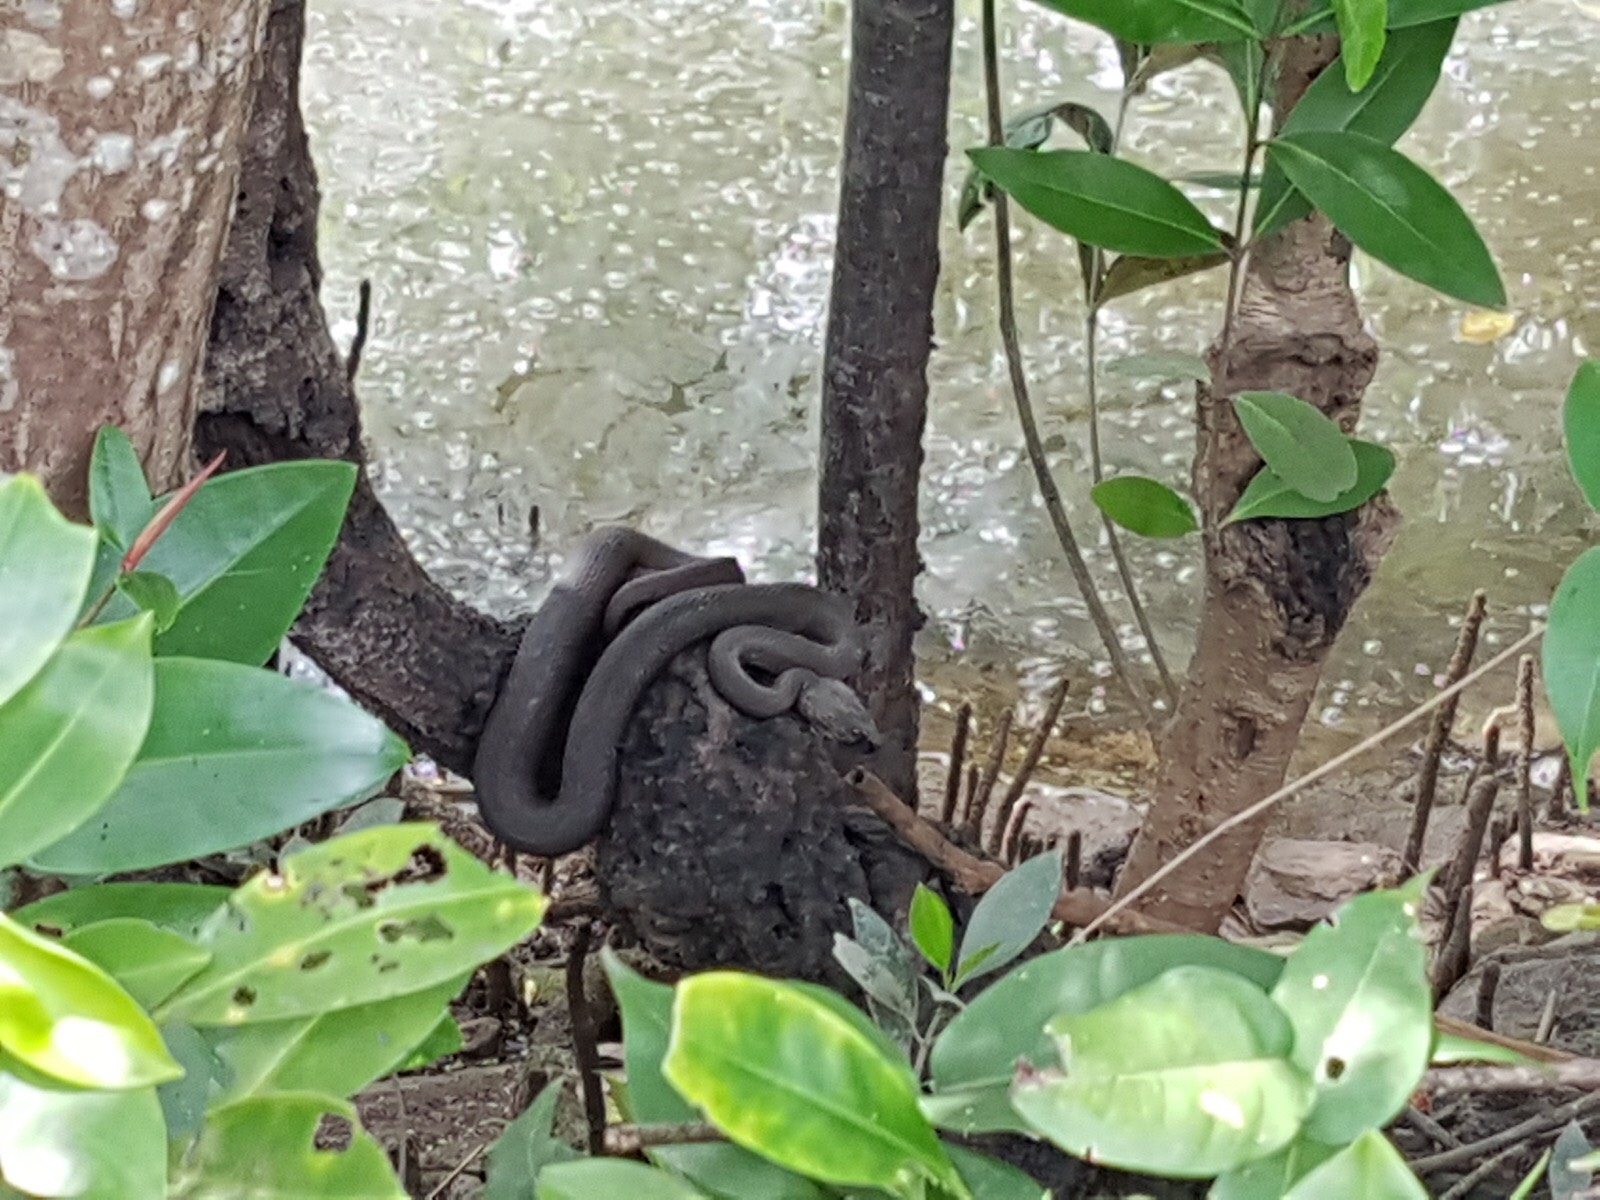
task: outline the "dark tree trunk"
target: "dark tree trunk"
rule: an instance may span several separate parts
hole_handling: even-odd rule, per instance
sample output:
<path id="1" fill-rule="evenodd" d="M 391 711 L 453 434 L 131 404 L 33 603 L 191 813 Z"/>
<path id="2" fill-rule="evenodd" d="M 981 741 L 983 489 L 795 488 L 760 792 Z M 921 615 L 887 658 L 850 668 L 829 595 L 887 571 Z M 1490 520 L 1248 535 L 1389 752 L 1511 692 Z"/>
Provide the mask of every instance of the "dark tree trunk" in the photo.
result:
<path id="1" fill-rule="evenodd" d="M 919 560 L 918 488 L 928 389 L 926 374 L 932 343 L 932 303 L 939 270 L 938 238 L 947 147 L 947 120 L 954 0 L 855 0 L 852 23 L 852 53 L 837 242 L 824 365 L 818 566 L 822 587 L 855 597 L 858 618 L 874 630 L 868 659 L 858 684 L 887 740 L 876 763 L 880 774 L 901 796 L 913 796 L 918 723 L 912 642 L 922 618 L 913 595 Z"/>
<path id="2" fill-rule="evenodd" d="M 1236 419 L 1230 397 L 1248 389 L 1285 391 L 1315 405 L 1347 429 L 1353 428 L 1377 359 L 1376 346 L 1364 330 L 1348 280 L 1349 244 L 1319 215 L 1295 223 L 1253 253 L 1230 343 L 1211 348 L 1212 385 L 1200 388 L 1194 485 L 1205 519 L 1206 590 L 1197 643 L 1176 715 L 1164 734 L 1155 800 L 1117 885 L 1124 893 L 1213 827 L 1281 787 L 1328 654 L 1394 535 L 1398 516 L 1384 494 L 1356 512 L 1320 520 L 1256 521 L 1219 527 L 1261 462 Z M 1262 821 L 1227 836 L 1166 879 L 1139 905 L 1146 913 L 1201 931 L 1215 931 L 1240 890 L 1264 828 Z M 1274 111 L 1286 114 L 1314 77 L 1338 52 L 1332 39 L 1299 39 L 1286 50 Z"/>

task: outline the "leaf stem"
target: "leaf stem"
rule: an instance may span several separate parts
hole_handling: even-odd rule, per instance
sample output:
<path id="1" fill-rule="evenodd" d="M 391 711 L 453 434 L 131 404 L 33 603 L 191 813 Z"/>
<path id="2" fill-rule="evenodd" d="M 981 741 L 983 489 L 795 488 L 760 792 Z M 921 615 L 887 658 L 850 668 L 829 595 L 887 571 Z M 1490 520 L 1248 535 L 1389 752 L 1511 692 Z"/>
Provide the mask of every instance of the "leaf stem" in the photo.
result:
<path id="1" fill-rule="evenodd" d="M 1234 239 L 1229 273 L 1223 325 L 1219 341 L 1219 357 L 1224 357 L 1231 346 L 1233 327 L 1242 293 L 1243 280 L 1252 246 L 1246 238 L 1246 223 L 1249 210 L 1250 186 L 1256 158 L 1260 148 L 1259 136 L 1262 100 L 1266 85 L 1270 53 L 1264 53 L 1252 101 L 1246 112 L 1246 132 L 1244 161 L 1239 183 L 1239 194 L 1233 233 Z"/>

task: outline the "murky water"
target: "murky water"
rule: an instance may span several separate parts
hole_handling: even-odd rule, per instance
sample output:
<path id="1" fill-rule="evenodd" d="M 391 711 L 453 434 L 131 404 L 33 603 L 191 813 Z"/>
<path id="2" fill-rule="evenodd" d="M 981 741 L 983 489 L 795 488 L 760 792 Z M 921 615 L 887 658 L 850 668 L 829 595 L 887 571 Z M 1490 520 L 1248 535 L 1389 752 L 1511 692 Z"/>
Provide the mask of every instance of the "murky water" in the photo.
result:
<path id="1" fill-rule="evenodd" d="M 324 187 L 325 298 L 341 341 L 351 336 L 357 280 L 373 280 L 377 311 L 360 383 L 383 495 L 425 562 L 462 594 L 505 611 L 540 596 L 560 548 L 596 521 L 628 520 L 681 545 L 740 555 L 760 578 L 803 578 L 811 567 L 818 383 L 846 73 L 847 8 L 836 0 L 665 0 L 558 5 L 543 0 L 317 0 L 303 95 Z M 1454 637 L 1446 624 L 1475 586 L 1487 587 L 1497 611 L 1491 640 L 1515 637 L 1548 598 L 1563 565 L 1600 532 L 1561 467 L 1558 399 L 1579 357 L 1600 353 L 1600 104 L 1593 63 L 1600 54 L 1600 10 L 1589 0 L 1521 0 L 1468 16 L 1432 103 L 1402 146 L 1453 187 L 1503 266 L 1517 327 L 1488 346 L 1457 336 L 1464 309 L 1366 260 L 1357 265 L 1363 305 L 1384 355 L 1362 424 L 1401 458 L 1392 488 L 1407 523 L 1330 667 L 1319 717 L 1342 733 L 1426 692 Z M 952 218 L 965 147 L 982 141 L 976 5 L 962 0 L 924 509 L 927 680 L 941 694 L 987 681 L 1104 674 L 1098 644 L 1058 551 L 1021 450 L 993 318 L 992 230 L 985 219 L 958 235 Z M 1084 439 L 1081 309 L 1071 246 L 1024 216 L 1020 222 L 1020 320 L 1042 426 L 1082 536 L 1095 541 Z M 1220 71 L 1201 66 L 1163 77 L 1130 111 L 1128 152 L 1170 172 L 1226 168 L 1239 157 L 1234 97 Z M 1015 5 L 1003 43 L 1011 109 L 1067 98 L 1113 108 L 1118 74 L 1109 41 L 1032 6 Z M 1108 373 L 1101 388 L 1107 463 L 1184 484 L 1193 443 L 1187 393 Z M 1218 324 L 1222 279 L 1207 276 L 1116 304 L 1104 324 L 1102 361 L 1150 350 L 1201 351 Z M 1182 664 L 1198 606 L 1198 546 L 1130 542 L 1164 646 Z M 544 541 L 530 546 L 529 506 L 540 509 Z M 1086 684 L 1074 702 L 1097 711 L 1104 701 Z M 1097 546 L 1092 562 L 1111 587 L 1110 557 Z M 1220 196 L 1196 193 L 1221 218 Z"/>

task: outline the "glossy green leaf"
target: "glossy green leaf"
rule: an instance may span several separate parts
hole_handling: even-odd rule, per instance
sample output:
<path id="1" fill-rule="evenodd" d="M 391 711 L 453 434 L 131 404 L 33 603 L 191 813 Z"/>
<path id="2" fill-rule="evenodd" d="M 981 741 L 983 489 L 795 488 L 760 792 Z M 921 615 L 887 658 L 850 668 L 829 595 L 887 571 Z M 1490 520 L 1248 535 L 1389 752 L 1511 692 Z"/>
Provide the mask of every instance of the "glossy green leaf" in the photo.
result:
<path id="1" fill-rule="evenodd" d="M 331 1097 L 299 1092 L 244 1100 L 212 1111 L 197 1146 L 178 1164 L 170 1194 L 173 1200 L 238 1200 L 241 1196 L 269 1198 L 315 1197 L 319 1200 L 407 1200 L 407 1194 L 397 1179 L 382 1147 L 360 1126 L 354 1106 Z M 341 1118 L 352 1126 L 347 1150 L 316 1150 L 314 1138 L 325 1114 Z"/>
<path id="2" fill-rule="evenodd" d="M 1427 1064 L 1433 1040 L 1432 999 L 1417 916 L 1426 877 L 1420 876 L 1400 888 L 1358 896 L 1341 906 L 1332 923 L 1315 927 L 1290 957 L 1272 995 L 1291 1020 L 1295 1033 L 1293 1061 L 1315 1084 L 1317 1101 L 1305 1124 L 1305 1137 L 1338 1146 L 1387 1124 L 1406 1104 Z"/>
<path id="3" fill-rule="evenodd" d="M 1391 31 L 1458 17 L 1462 14 L 1505 2 L 1505 0 L 1389 0 L 1387 23 Z M 1310 11 L 1299 16 L 1286 32 L 1293 33 L 1331 33 L 1336 31 L 1336 22 L 1330 0 L 1321 0 L 1310 5 Z"/>
<path id="4" fill-rule="evenodd" d="M 38 935 L 0 913 L 0 1049 L 51 1079 L 75 1086 L 122 1090 L 144 1088 L 176 1076 L 180 1072 L 146 1013 L 102 970 L 48 938 Z"/>
<path id="5" fill-rule="evenodd" d="M 848 902 L 855 939 L 864 957 L 863 978 L 856 978 L 867 994 L 879 1025 L 903 1044 L 907 1044 L 918 1015 L 922 969 L 915 952 L 877 911 L 853 896 Z M 835 950 L 840 949 L 840 940 L 836 937 Z"/>
<path id="6" fill-rule="evenodd" d="M 1368 1131 L 1305 1175 L 1284 1195 L 1283 1200 L 1323 1200 L 1327 1197 L 1369 1197 L 1384 1200 L 1428 1200 L 1428 1192 L 1411 1171 L 1398 1151 L 1379 1131 Z"/>
<path id="7" fill-rule="evenodd" d="M 0 867 L 20 862 L 65 836 L 91 818 L 112 798 L 138 754 L 151 719 L 154 692 L 150 617 L 141 617 L 125 622 L 73 632 L 35 677 L 0 707 Z"/>
<path id="8" fill-rule="evenodd" d="M 1180 537 L 1197 530 L 1199 526 L 1189 502 L 1174 490 L 1155 480 L 1140 476 L 1119 476 L 1096 485 L 1091 491 L 1091 499 L 1105 515 L 1120 526 L 1142 536 L 1154 538 Z"/>
<path id="9" fill-rule="evenodd" d="M 231 889 L 223 886 L 177 883 L 122 882 L 94 884 L 71 889 L 35 902 L 10 914 L 20 923 L 42 931 L 64 934 L 94 923 L 117 918 L 138 918 L 192 939 L 209 916 L 229 897 Z"/>
<path id="10" fill-rule="evenodd" d="M 1071 1154 L 1113 1166 L 1183 1178 L 1215 1176 L 1290 1143 L 1314 1098 L 1310 1081 L 1287 1060 L 1295 1038 L 1287 1017 L 1256 985 L 1237 975 L 1207 967 L 1179 967 L 1089 1012 L 1059 1016 L 1047 1027 L 1058 1046 L 1062 1069 L 1021 1070 L 1011 1092 L 1013 1107 L 1042 1135 Z"/>
<path id="11" fill-rule="evenodd" d="M 370 794 L 406 762 L 407 747 L 382 724 L 346 700 L 306 682 L 233 662 L 172 658 L 156 660 L 154 711 L 143 747 L 117 793 L 76 831 L 32 856 L 32 864 L 42 870 L 64 874 L 94 874 L 136 870 L 199 857 L 262 839 Z"/>
<path id="12" fill-rule="evenodd" d="M 159 1016 L 200 1026 L 229 1025 L 315 1015 L 436 987 L 505 952 L 536 928 L 547 904 L 542 896 L 503 873 L 494 872 L 428 824 L 410 823 L 361 831 L 304 849 L 283 859 L 279 873 L 263 872 L 242 885 L 201 931 L 200 944 L 213 952 L 213 961 L 163 1006 Z"/>
<path id="13" fill-rule="evenodd" d="M 950 910 L 941 897 L 923 884 L 919 882 L 913 896 L 909 916 L 910 928 L 915 945 L 931 965 L 941 972 L 948 972 L 952 964 L 954 949 L 954 926 Z"/>
<path id="14" fill-rule="evenodd" d="M 1116 300 L 1141 291 L 1223 265 L 1230 261 L 1228 253 L 1219 252 L 1179 257 L 1156 258 L 1122 255 L 1111 262 L 1095 294 L 1094 305 L 1097 309 Z"/>
<path id="15" fill-rule="evenodd" d="M 1280 132 L 1285 136 L 1310 131 L 1345 131 L 1362 134 L 1390 146 L 1411 127 L 1434 90 L 1459 21 L 1453 18 L 1392 32 L 1367 86 L 1358 92 L 1350 87 L 1345 72 L 1331 67 L 1320 73 L 1290 112 Z M 1259 238 L 1312 211 L 1310 203 L 1291 187 L 1281 169 L 1270 160 L 1264 173 L 1260 197 L 1254 217 L 1254 232 Z"/>
<path id="16" fill-rule="evenodd" d="M 209 961 L 209 954 L 182 935 L 135 918 L 124 917 L 109 919 L 79 928 L 63 939 L 64 946 L 109 974 L 145 1009 L 156 1006 Z"/>
<path id="17" fill-rule="evenodd" d="M 1269 518 L 1315 519 L 1355 510 L 1379 493 L 1393 474 L 1395 463 L 1393 453 L 1381 445 L 1352 438 L 1348 440 L 1357 462 L 1357 481 L 1354 487 L 1326 502 L 1315 501 L 1297 492 L 1269 469 L 1264 468 L 1253 478 L 1223 523 L 1228 524 L 1244 520 Z"/>
<path id="18" fill-rule="evenodd" d="M 904 1035 L 914 1027 L 918 1001 L 916 979 L 907 980 L 896 975 L 888 962 L 874 955 L 856 940 L 836 932 L 834 936 L 832 954 L 835 961 L 861 989 L 884 1029 L 902 1045 L 910 1044 Z"/>
<path id="19" fill-rule="evenodd" d="M 964 930 L 955 973 L 961 984 L 991 973 L 1018 957 L 1042 933 L 1061 890 L 1063 865 L 1059 853 L 1053 850 L 1040 854 L 1009 871 L 981 897 Z M 975 962 L 976 954 L 994 946 L 981 963 Z"/>
<path id="20" fill-rule="evenodd" d="M 1387 0 L 1331 0 L 1341 41 L 1341 56 L 1347 83 L 1351 90 L 1359 92 L 1366 87 L 1372 77 L 1385 45 L 1388 10 Z"/>
<path id="21" fill-rule="evenodd" d="M 1544 686 L 1572 764 L 1572 778 L 1576 781 L 1587 780 L 1589 766 L 1600 747 L 1600 547 L 1592 547 L 1579 557 L 1567 570 L 1554 595 L 1542 647 L 1542 671 Z M 1577 787 L 1580 807 L 1587 808 L 1586 788 Z"/>
<path id="22" fill-rule="evenodd" d="M 1337 424 L 1312 405 L 1296 397 L 1280 392 L 1244 391 L 1233 397 L 1234 408 L 1246 433 L 1269 469 L 1292 489 L 1313 500 L 1327 503 L 1350 489 L 1358 482 L 1358 466 L 1350 441 Z"/>
<path id="23" fill-rule="evenodd" d="M 1351 132 L 1306 132 L 1277 138 L 1268 147 L 1269 158 L 1282 169 L 1290 181 L 1356 245 L 1395 270 L 1459 300 L 1489 308 L 1504 307 L 1506 297 L 1497 269 L 1477 229 L 1447 190 L 1413 162 L 1380 141 Z"/>
<path id="24" fill-rule="evenodd" d="M 1564 434 L 1571 471 L 1591 507 L 1600 513 L 1600 359 L 1591 359 L 1580 365 L 1569 387 L 1563 409 Z"/>
<path id="25" fill-rule="evenodd" d="M 1174 352 L 1148 352 L 1130 355 L 1113 361 L 1104 367 L 1107 374 L 1149 379 L 1209 381 L 1210 377 L 1209 367 L 1200 356 Z"/>
<path id="26" fill-rule="evenodd" d="M 141 569 L 166 576 L 175 584 L 184 603 L 173 626 L 156 641 L 158 655 L 224 659 L 260 666 L 274 653 L 305 601 L 337 537 L 356 477 L 354 464 L 324 460 L 300 460 L 241 470 L 206 481 L 141 562 Z M 132 602 L 121 598 L 106 607 L 110 619 L 132 611 Z"/>
<path id="27" fill-rule="evenodd" d="M 1214 46 L 1209 57 L 1214 57 L 1223 67 L 1232 82 L 1244 113 L 1249 114 L 1257 112 L 1261 102 L 1265 70 L 1265 54 L 1263 42 L 1256 40 L 1242 40 Z M 1232 189 L 1237 191 L 1239 185 L 1235 182 Z"/>
<path id="28" fill-rule="evenodd" d="M 880 1187 L 902 1197 L 920 1180 L 942 1186 L 960 1198 L 968 1195 L 935 1133 L 917 1108 L 918 1085 L 907 1064 L 889 1057 L 860 1027 L 800 987 L 752 975 L 722 971 L 689 977 L 678 984 L 669 1049 L 662 1066 L 667 1079 L 735 1142 L 781 1165 L 824 1183 Z"/>
<path id="29" fill-rule="evenodd" d="M 10 699 L 41 669 L 69 633 L 87 587 L 95 559 L 97 540 L 93 530 L 71 523 L 57 511 L 34 476 L 18 474 L 0 486 L 0 612 L 6 615 L 0 623 L 0 703 Z"/>
<path id="30" fill-rule="evenodd" d="M 158 634 L 172 627 L 181 605 L 181 599 L 174 584 L 164 576 L 149 571 L 137 571 L 117 578 L 116 589 L 142 610 L 151 613 L 155 620 L 155 629 Z"/>
<path id="31" fill-rule="evenodd" d="M 948 1152 L 959 1174 L 973 1196 L 983 1200 L 1052 1200 L 1052 1196 L 1026 1173 L 1004 1162 L 958 1146 L 948 1146 Z"/>
<path id="32" fill-rule="evenodd" d="M 190 1142 L 200 1133 L 212 1097 L 224 1084 L 226 1070 L 216 1057 L 211 1045 L 201 1032 L 186 1024 L 171 1022 L 162 1026 L 161 1032 L 167 1048 L 185 1072 L 183 1078 L 166 1082 L 157 1089 L 157 1095 L 167 1124 L 169 1140 Z"/>
<path id="33" fill-rule="evenodd" d="M 615 1158 L 591 1158 L 547 1166 L 538 1175 L 538 1200 L 598 1200 L 602 1197 L 626 1197 L 630 1200 L 707 1200 L 706 1193 L 662 1170 L 636 1162 Z"/>
<path id="34" fill-rule="evenodd" d="M 1277 1200 L 1289 1193 L 1295 1182 L 1341 1149 L 1299 1138 L 1272 1155 L 1257 1159 L 1219 1176 L 1208 1193 L 1206 1200 Z"/>
<path id="35" fill-rule="evenodd" d="M 537 1194 L 534 1189 L 540 1173 L 546 1166 L 575 1160 L 580 1156 L 553 1133 L 557 1108 L 565 1087 L 564 1080 L 557 1078 L 546 1084 L 531 1104 L 505 1128 L 489 1152 L 483 1200 L 525 1200 Z"/>
<path id="36" fill-rule="evenodd" d="M 1256 29 L 1246 8 L 1236 0 L 1039 0 L 1043 5 L 1067 16 L 1096 26 L 1122 40 L 1147 46 L 1169 43 L 1225 42 L 1245 39 L 1258 40 L 1262 32 Z"/>
<path id="37" fill-rule="evenodd" d="M 117 1091 L 101 1091 L 59 1087 L 22 1070 L 0 1054 L 0 1195 L 4 1195 L 6 1183 L 28 1197 L 71 1197 L 75 1200 L 158 1200 L 166 1195 L 166 1135 L 161 1108 L 153 1088 Z"/>
<path id="38" fill-rule="evenodd" d="M 265 1021 L 208 1032 L 218 1060 L 227 1066 L 230 1081 L 217 1100 L 226 1102 L 274 1092 L 301 1091 L 348 1097 L 395 1070 L 439 1023 L 451 1000 L 466 987 L 468 972 L 429 988 L 369 1003 L 281 1021 Z"/>
<path id="39" fill-rule="evenodd" d="M 979 170 L 1030 212 L 1053 227 L 1088 244 L 1121 253 L 1149 257 L 1179 257 L 1214 253 L 1223 249 L 1222 236 L 1181 192 L 1158 176 L 1130 162 L 1095 152 L 1067 150 L 1044 152 L 991 147 L 967 152 Z"/>
<path id="40" fill-rule="evenodd" d="M 1035 149 L 1047 142 L 1058 118 L 1082 136 L 1091 149 L 1109 154 L 1113 138 L 1110 125 L 1097 110 L 1072 101 L 1017 114 L 1006 121 L 1003 130 L 1004 146 L 1022 149 Z M 958 230 L 965 230 L 992 195 L 992 187 L 973 166 L 969 166 L 958 204 Z"/>
<path id="41" fill-rule="evenodd" d="M 395 1073 L 422 1069 L 461 1052 L 465 1045 L 465 1039 L 460 1025 L 449 1011 L 444 1011 L 430 1031 L 407 1054 L 392 1070 L 384 1073 Z"/>
<path id="42" fill-rule="evenodd" d="M 1285 960 L 1268 952 L 1195 935 L 1151 935 L 1067 947 L 1033 958 L 983 991 L 956 1015 L 935 1041 L 928 1063 L 935 1092 L 923 1105 L 941 1126 L 967 1133 L 1025 1129 L 1007 1100 L 1015 1064 L 1021 1059 L 1040 1069 L 1056 1063 L 1055 1045 L 1045 1031 L 1046 1024 L 1060 1013 L 1085 1013 L 1179 966 L 1200 965 L 1231 971 L 1265 989 L 1275 983 Z"/>
<path id="43" fill-rule="evenodd" d="M 128 436 L 118 427 L 107 425 L 98 430 L 93 448 L 89 473 L 89 502 L 92 522 L 103 538 L 120 551 L 127 551 L 154 514 L 157 507 L 150 491 L 140 460 Z"/>
<path id="44" fill-rule="evenodd" d="M 696 1120 L 699 1115 L 665 1078 L 660 1069 L 670 1038 L 674 994 L 671 986 L 650 981 L 626 965 L 609 947 L 602 951 L 602 961 L 622 1015 L 629 1119 L 642 1123 L 670 1123 Z M 714 1196 L 738 1200 L 823 1200 L 823 1192 L 816 1184 L 737 1145 L 723 1143 L 654 1147 L 649 1153 L 652 1161 L 676 1172 Z"/>

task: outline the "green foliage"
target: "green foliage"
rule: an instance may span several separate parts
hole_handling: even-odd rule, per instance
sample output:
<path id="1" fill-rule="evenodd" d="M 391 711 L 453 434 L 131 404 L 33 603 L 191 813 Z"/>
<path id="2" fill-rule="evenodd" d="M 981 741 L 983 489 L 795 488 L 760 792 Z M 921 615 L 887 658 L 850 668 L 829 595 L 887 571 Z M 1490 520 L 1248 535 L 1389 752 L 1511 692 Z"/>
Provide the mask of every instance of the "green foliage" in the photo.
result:
<path id="1" fill-rule="evenodd" d="M 1357 480 L 1353 487 L 1328 501 L 1316 501 L 1297 491 L 1266 466 L 1254 476 L 1223 524 L 1269 517 L 1304 519 L 1314 519 L 1352 511 L 1378 494 L 1392 475 L 1396 464 L 1392 452 L 1378 444 L 1351 438 L 1349 444 L 1357 463 Z"/>
<path id="2" fill-rule="evenodd" d="M 1328 502 L 1355 485 L 1357 478 L 1357 463 L 1347 438 L 1340 428 L 1317 408 L 1293 396 L 1278 392 L 1246 391 L 1235 395 L 1233 405 L 1245 432 L 1265 462 L 1266 466 L 1294 490 L 1313 500 Z"/>
<path id="3" fill-rule="evenodd" d="M 1570 468 L 1575 479 L 1592 509 L 1600 513 L 1600 360 L 1589 360 L 1579 366 L 1569 387 L 1563 410 L 1564 434 Z"/>
<path id="4" fill-rule="evenodd" d="M 362 831 L 299 850 L 236 889 L 165 883 L 87 883 L 0 917 L 0 1196 L 79 1197 L 404 1196 L 384 1153 L 357 1125 L 347 1151 L 316 1151 L 312 1138 L 325 1115 L 354 1121 L 345 1097 L 392 1070 L 460 1046 L 447 1006 L 476 966 L 528 934 L 543 915 L 543 898 L 456 848 L 433 827 L 367 820 Z M 406 761 L 405 744 L 343 699 L 253 666 L 277 644 L 326 558 L 354 478 L 349 464 L 308 463 L 246 471 L 185 489 L 157 510 L 125 438 L 111 430 L 98 437 L 90 474 L 94 530 L 66 523 L 26 474 L 0 484 L 0 598 L 9 620 L 0 637 L 0 863 L 92 876 L 237 848 L 370 793 Z"/>
<path id="5" fill-rule="evenodd" d="M 996 971 L 1022 954 L 1044 930 L 1061 889 L 1063 865 L 1059 853 L 1053 850 L 1036 856 L 1005 874 L 982 898 L 973 912 L 961 941 L 955 974 L 955 987 Z"/>
<path id="6" fill-rule="evenodd" d="M 1250 10 L 1237 0 L 1040 0 L 1044 5 L 1067 16 L 1095 25 L 1125 42 L 1148 46 L 1169 43 L 1197 43 L 1257 40 L 1265 31 L 1256 26 Z"/>
<path id="7" fill-rule="evenodd" d="M 947 975 L 953 965 L 954 937 L 953 921 L 949 908 L 939 896 L 920 882 L 914 893 L 909 914 L 910 928 L 914 943 L 931 966 L 943 975 Z"/>
<path id="8" fill-rule="evenodd" d="M 1365 88 L 1371 79 L 1385 46 L 1388 11 L 1388 0 L 1332 0 L 1341 44 L 1341 56 L 1349 89 L 1358 92 Z"/>
<path id="9" fill-rule="evenodd" d="M 523 1200 L 531 1195 L 543 1169 L 552 1164 L 574 1161 L 579 1155 L 552 1133 L 558 1104 L 564 1089 L 561 1082 L 552 1082 L 546 1085 L 528 1108 L 507 1126 L 489 1154 L 484 1200 Z"/>

